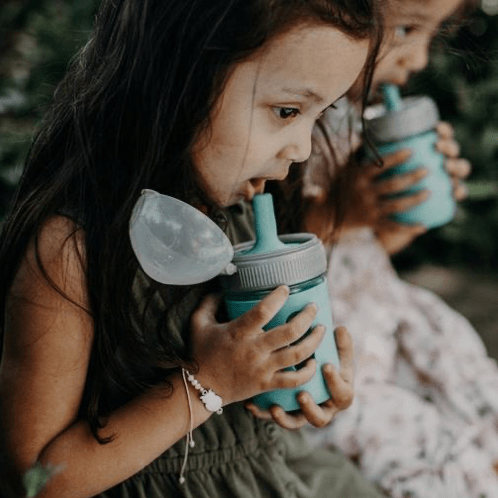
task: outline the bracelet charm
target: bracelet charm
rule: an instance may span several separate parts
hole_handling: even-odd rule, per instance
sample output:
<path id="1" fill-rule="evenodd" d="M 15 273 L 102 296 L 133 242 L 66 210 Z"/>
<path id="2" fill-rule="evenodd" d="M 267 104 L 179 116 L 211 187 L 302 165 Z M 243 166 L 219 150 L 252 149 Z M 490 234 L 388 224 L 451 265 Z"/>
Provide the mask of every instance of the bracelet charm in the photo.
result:
<path id="1" fill-rule="evenodd" d="M 222 398 L 218 395 L 211 389 L 207 390 L 200 385 L 200 384 L 190 372 L 186 371 L 188 380 L 191 384 L 200 394 L 200 398 L 203 403 L 208 411 L 217 413 L 218 415 L 222 414 L 223 410 L 222 405 Z"/>

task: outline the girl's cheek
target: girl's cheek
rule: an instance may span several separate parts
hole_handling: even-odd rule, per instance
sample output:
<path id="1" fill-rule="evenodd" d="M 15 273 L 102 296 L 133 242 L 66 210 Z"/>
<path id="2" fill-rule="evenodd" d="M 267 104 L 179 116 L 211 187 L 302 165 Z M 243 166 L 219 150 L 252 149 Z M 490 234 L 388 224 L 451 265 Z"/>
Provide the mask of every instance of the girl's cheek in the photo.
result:
<path id="1" fill-rule="evenodd" d="M 253 158 L 261 160 L 266 157 L 270 156 L 274 153 L 274 149 L 278 146 L 278 134 L 266 128 L 257 130 L 257 135 L 254 136 L 249 145 L 252 152 L 252 156 Z"/>

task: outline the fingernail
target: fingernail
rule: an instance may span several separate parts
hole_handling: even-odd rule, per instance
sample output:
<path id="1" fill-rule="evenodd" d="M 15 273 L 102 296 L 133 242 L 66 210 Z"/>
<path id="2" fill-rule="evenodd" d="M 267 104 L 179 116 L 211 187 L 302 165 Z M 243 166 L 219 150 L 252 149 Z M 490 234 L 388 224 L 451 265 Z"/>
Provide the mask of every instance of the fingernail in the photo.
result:
<path id="1" fill-rule="evenodd" d="M 323 367 L 323 371 L 327 374 L 332 374 L 334 369 L 333 368 L 331 364 L 325 364 Z"/>
<path id="2" fill-rule="evenodd" d="M 306 392 L 302 392 L 299 397 L 301 402 L 310 402 L 311 400 L 311 396 Z"/>

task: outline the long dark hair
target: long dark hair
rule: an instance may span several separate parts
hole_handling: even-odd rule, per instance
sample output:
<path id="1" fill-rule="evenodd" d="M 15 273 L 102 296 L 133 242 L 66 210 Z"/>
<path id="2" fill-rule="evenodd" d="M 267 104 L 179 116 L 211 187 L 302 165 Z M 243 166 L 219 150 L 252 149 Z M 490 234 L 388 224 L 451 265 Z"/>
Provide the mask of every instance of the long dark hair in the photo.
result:
<path id="1" fill-rule="evenodd" d="M 197 186 L 189 154 L 198 134 L 209 125 L 209 116 L 234 64 L 247 58 L 274 36 L 302 21 L 327 23 L 337 27 L 353 38 L 372 40 L 368 67 L 372 67 L 381 37 L 381 16 L 374 0 L 104 0 L 97 16 L 94 35 L 76 57 L 56 93 L 31 149 L 15 200 L 3 229 L 0 251 L 0 319 L 2 335 L 6 297 L 29 241 L 37 238 L 42 224 L 53 214 L 73 215 L 76 229 L 84 227 L 85 249 L 81 257 L 86 273 L 90 313 L 94 324 L 94 340 L 80 416 L 89 422 L 93 434 L 101 442 L 97 432 L 109 409 L 107 401 L 112 383 L 137 391 L 147 386 L 132 376 L 133 369 L 123 369 L 115 352 L 117 344 L 130 363 L 157 366 L 156 372 L 163 380 L 171 370 L 189 364 L 188 351 L 172 349 L 163 317 L 158 322 L 155 343 L 134 328 L 128 311 L 133 303 L 132 285 L 138 268 L 128 237 L 128 224 L 132 208 L 142 188 L 151 188 L 192 203 L 200 199 L 207 204 L 212 215 L 215 211 Z M 174 302 L 177 289 L 172 289 L 170 304 Z"/>

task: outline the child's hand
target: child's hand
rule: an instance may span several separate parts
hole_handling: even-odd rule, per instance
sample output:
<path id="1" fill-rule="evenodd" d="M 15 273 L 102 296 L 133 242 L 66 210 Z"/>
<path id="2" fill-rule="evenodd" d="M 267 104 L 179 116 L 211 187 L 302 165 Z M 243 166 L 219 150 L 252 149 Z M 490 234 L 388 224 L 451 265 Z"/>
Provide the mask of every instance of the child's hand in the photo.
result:
<path id="1" fill-rule="evenodd" d="M 298 399 L 301 409 L 299 413 L 287 413 L 278 405 L 272 406 L 268 412 L 261 411 L 255 404 L 247 401 L 246 406 L 256 418 L 272 419 L 281 426 L 288 429 L 297 429 L 308 423 L 316 427 L 323 427 L 330 423 L 337 413 L 349 407 L 352 403 L 354 394 L 353 381 L 353 345 L 352 338 L 344 327 L 338 327 L 335 332 L 336 342 L 340 360 L 340 368 L 339 372 L 330 364 L 324 366 L 322 372 L 328 386 L 331 398 L 327 401 L 319 405 L 315 403 L 310 394 L 304 391 L 298 394 Z"/>
<path id="2" fill-rule="evenodd" d="M 220 303 L 220 298 L 213 295 L 207 296 L 192 316 L 192 333 L 193 355 L 199 366 L 199 370 L 196 377 L 203 386 L 213 389 L 223 400 L 224 405 L 250 398 L 260 393 L 279 388 L 294 388 L 305 383 L 313 377 L 316 369 L 316 360 L 308 360 L 305 366 L 297 371 L 283 371 L 287 367 L 292 366 L 304 361 L 312 355 L 321 341 L 325 331 L 323 326 L 318 326 L 298 344 L 293 344 L 308 331 L 316 316 L 317 309 L 315 305 L 309 305 L 287 323 L 266 331 L 262 329 L 276 315 L 289 296 L 289 289 L 284 285 L 274 290 L 251 309 L 236 319 L 226 323 L 219 323 L 215 316 Z"/>
<path id="3" fill-rule="evenodd" d="M 406 210 L 424 202 L 428 197 L 428 192 L 424 190 L 399 198 L 389 198 L 394 194 L 406 190 L 420 182 L 426 176 L 427 172 L 424 168 L 418 168 L 414 171 L 384 179 L 378 179 L 381 175 L 409 159 L 411 152 L 407 148 L 385 156 L 381 167 L 374 163 L 363 165 L 355 171 L 350 188 L 350 198 L 345 210 L 345 216 L 342 227 L 343 230 L 359 228 L 363 226 L 373 228 L 379 240 L 390 254 L 397 252 L 408 245 L 417 237 L 427 231 L 423 225 L 405 225 L 394 222 L 390 217 L 393 213 Z M 318 226 L 318 222 L 316 218 L 313 225 Z M 316 215 L 317 208 L 312 214 Z M 314 228 L 309 222 L 309 227 Z"/>
<path id="4" fill-rule="evenodd" d="M 464 200 L 467 195 L 467 190 L 462 180 L 470 174 L 471 168 L 469 161 L 459 157 L 460 149 L 458 144 L 454 139 L 454 134 L 452 126 L 445 122 L 440 122 L 436 128 L 439 136 L 436 149 L 445 156 L 445 167 L 451 179 L 453 186 L 453 196 L 458 201 Z M 386 218 L 379 223 L 375 229 L 376 235 L 389 254 L 393 254 L 398 252 L 412 243 L 415 238 L 425 232 L 425 227 L 418 225 L 410 225 L 400 224 Z M 412 196 L 407 197 L 409 200 Z"/>
<path id="5" fill-rule="evenodd" d="M 411 208 L 425 201 L 428 197 L 428 193 L 422 190 L 411 195 L 400 198 L 389 198 L 394 194 L 405 191 L 420 182 L 427 174 L 427 170 L 422 167 L 408 173 L 400 174 L 384 179 L 378 179 L 381 175 L 396 167 L 409 159 L 412 152 L 408 149 L 403 149 L 383 157 L 383 164 L 380 168 L 376 163 L 371 163 L 358 167 L 354 175 L 350 189 L 351 195 L 345 215 L 344 224 L 346 228 L 354 228 L 365 226 L 376 228 L 387 220 L 391 214 Z"/>
<path id="6" fill-rule="evenodd" d="M 439 139 L 436 147 L 445 157 L 445 167 L 453 183 L 453 194 L 456 200 L 460 201 L 466 198 L 467 194 L 467 190 L 463 182 L 464 179 L 468 177 L 471 171 L 471 165 L 469 161 L 459 157 L 460 151 L 460 145 L 455 141 L 453 127 L 448 123 L 444 122 L 440 122 L 437 127 L 437 131 L 439 135 Z"/>
<path id="7" fill-rule="evenodd" d="M 386 222 L 391 230 L 396 232 L 401 225 L 394 226 L 389 216 L 396 212 L 408 209 L 425 201 L 428 196 L 427 192 L 421 191 L 409 196 L 397 199 L 390 199 L 389 195 L 405 190 L 418 183 L 427 174 L 425 169 L 421 168 L 413 172 L 385 179 L 379 180 L 380 175 L 406 161 L 410 156 L 410 151 L 405 149 L 383 157 L 383 164 L 380 168 L 377 163 L 370 163 L 359 166 L 349 173 L 348 199 L 344 208 L 344 216 L 340 231 L 333 231 L 333 219 L 328 204 L 317 199 L 311 201 L 304 218 L 304 230 L 313 232 L 326 243 L 334 243 L 341 236 L 341 232 L 362 227 L 369 227 L 375 230 L 383 229 Z M 408 235 L 412 238 L 419 235 L 424 231 L 423 227 L 416 227 L 410 226 L 409 234 L 405 233 L 407 228 L 400 230 L 404 235 Z"/>

